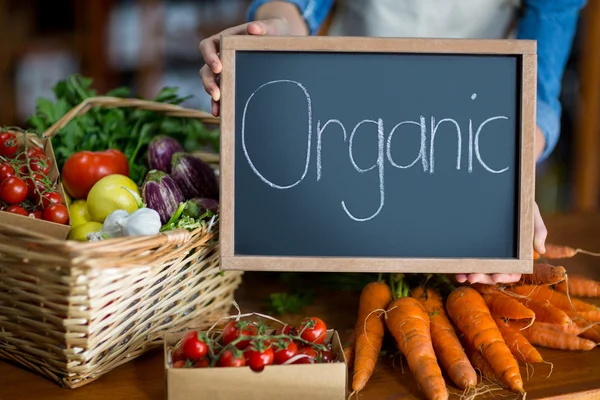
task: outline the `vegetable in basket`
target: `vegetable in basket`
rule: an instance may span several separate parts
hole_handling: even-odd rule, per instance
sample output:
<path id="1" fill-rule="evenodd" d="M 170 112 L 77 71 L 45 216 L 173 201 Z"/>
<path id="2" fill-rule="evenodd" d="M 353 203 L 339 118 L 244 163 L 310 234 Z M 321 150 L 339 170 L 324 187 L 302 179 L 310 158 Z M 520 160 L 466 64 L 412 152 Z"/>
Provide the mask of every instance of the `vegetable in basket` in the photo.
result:
<path id="1" fill-rule="evenodd" d="M 209 165 L 197 157 L 186 153 L 174 153 L 172 160 L 172 167 L 171 176 L 175 181 L 181 190 L 185 198 L 189 199 L 197 197 L 202 197 L 218 199 L 219 195 L 219 186 L 214 172 Z"/>
<path id="2" fill-rule="evenodd" d="M 163 224 L 166 224 L 175 213 L 181 203 L 186 200 L 173 178 L 162 171 L 156 170 L 151 170 L 147 175 L 144 183 L 142 187 L 142 197 L 145 204 L 150 208 L 157 211 Z"/>
<path id="3" fill-rule="evenodd" d="M 116 210 L 124 210 L 130 213 L 140 208 L 137 201 L 127 189 L 139 196 L 139 190 L 136 184 L 129 177 L 119 174 L 113 174 L 100 179 L 92 188 L 87 197 L 87 205 L 91 220 L 98 222 L 103 223 L 107 216 Z"/>
<path id="4" fill-rule="evenodd" d="M 164 135 L 159 135 L 150 141 L 148 148 L 148 164 L 150 169 L 157 170 L 167 173 L 167 174 L 171 172 L 172 162 L 172 158 L 175 153 L 185 152 L 185 150 L 177 140 L 171 137 Z"/>

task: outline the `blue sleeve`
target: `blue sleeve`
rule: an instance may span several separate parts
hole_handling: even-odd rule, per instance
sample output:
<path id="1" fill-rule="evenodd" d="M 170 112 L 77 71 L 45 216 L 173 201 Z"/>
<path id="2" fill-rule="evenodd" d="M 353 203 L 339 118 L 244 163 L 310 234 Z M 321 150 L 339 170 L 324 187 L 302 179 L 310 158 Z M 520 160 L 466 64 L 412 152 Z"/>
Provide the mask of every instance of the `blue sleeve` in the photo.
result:
<path id="1" fill-rule="evenodd" d="M 559 99 L 564 68 L 569 57 L 580 11 L 586 4 L 586 0 L 524 0 L 525 9 L 518 25 L 517 38 L 537 40 L 538 66 L 537 91 L 537 110 L 536 121 L 545 138 L 545 148 L 539 161 L 546 159 L 554 149 L 558 141 L 560 133 L 561 107 Z"/>
<path id="2" fill-rule="evenodd" d="M 308 27 L 310 35 L 315 35 L 326 18 L 333 5 L 334 0 L 284 0 L 289 3 L 293 4 L 298 8 Z M 258 9 L 262 5 L 271 1 L 272 0 L 253 0 L 249 6 L 247 14 L 247 20 L 251 21 L 255 20 L 255 16 Z"/>

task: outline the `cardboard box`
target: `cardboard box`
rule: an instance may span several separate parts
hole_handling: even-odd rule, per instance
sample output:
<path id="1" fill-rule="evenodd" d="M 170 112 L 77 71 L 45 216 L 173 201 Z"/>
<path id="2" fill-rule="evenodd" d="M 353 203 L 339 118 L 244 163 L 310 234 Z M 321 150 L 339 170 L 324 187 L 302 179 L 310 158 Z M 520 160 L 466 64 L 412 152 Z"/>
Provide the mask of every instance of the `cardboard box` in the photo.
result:
<path id="1" fill-rule="evenodd" d="M 325 341 L 332 344 L 332 349 L 338 362 L 317 364 L 271 365 L 260 372 L 254 372 L 249 367 L 207 368 L 172 368 L 170 364 L 170 348 L 181 339 L 185 332 L 167 333 L 165 337 L 165 356 L 166 396 L 167 400 L 194 400 L 199 399 L 222 400 L 238 399 L 251 400 L 304 400 L 308 398 L 312 400 L 345 400 L 347 385 L 347 366 L 342 346 L 337 331 L 329 330 Z"/>
<path id="2" fill-rule="evenodd" d="M 66 240 L 70 230 L 70 225 L 64 225 L 20 215 L 0 211 L 0 224 L 6 224 L 16 226 L 25 229 L 29 231 L 42 233 L 57 239 Z M 28 135 L 28 142 L 32 144 L 37 144 L 43 146 L 45 153 L 51 164 L 51 168 L 48 177 L 53 183 L 58 183 L 56 186 L 63 199 L 65 198 L 65 192 L 59 179 L 59 172 L 52 146 L 50 140 L 33 135 Z"/>

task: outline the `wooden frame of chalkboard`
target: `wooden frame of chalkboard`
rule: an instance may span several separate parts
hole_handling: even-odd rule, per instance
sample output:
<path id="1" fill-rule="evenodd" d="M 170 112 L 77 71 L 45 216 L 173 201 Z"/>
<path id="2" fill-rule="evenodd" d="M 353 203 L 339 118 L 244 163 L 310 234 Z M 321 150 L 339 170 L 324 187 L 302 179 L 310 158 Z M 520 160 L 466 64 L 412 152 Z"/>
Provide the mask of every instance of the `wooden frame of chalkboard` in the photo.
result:
<path id="1" fill-rule="evenodd" d="M 221 270 L 335 272 L 408 272 L 455 273 L 531 273 L 533 264 L 534 204 L 534 180 L 535 158 L 534 151 L 537 65 L 536 42 L 525 40 L 419 39 L 407 38 L 304 37 L 277 37 L 221 36 L 221 55 L 223 70 L 220 77 L 221 97 L 221 144 L 220 236 Z M 236 159 L 236 57 L 240 53 L 258 53 L 262 56 L 270 53 L 391 54 L 434 55 L 507 56 L 517 58 L 516 117 L 516 129 L 515 171 L 514 205 L 516 218 L 514 230 L 514 254 L 506 257 L 406 257 L 339 255 L 272 255 L 267 252 L 250 254 L 236 251 L 235 232 L 236 164 L 241 161 Z M 261 225 L 261 216 L 256 214 L 256 227 Z"/>

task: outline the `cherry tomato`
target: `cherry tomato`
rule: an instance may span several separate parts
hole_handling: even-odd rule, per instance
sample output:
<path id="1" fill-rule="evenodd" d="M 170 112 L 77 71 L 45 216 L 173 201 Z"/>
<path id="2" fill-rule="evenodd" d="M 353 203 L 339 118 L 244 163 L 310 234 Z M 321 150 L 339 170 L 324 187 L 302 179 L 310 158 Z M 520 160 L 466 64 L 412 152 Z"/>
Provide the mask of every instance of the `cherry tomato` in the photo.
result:
<path id="1" fill-rule="evenodd" d="M 326 349 L 328 350 L 323 350 L 320 352 L 320 356 L 319 358 L 321 362 L 329 363 L 330 362 L 334 361 L 335 357 L 335 356 L 332 350 Z"/>
<path id="2" fill-rule="evenodd" d="M 210 364 L 208 358 L 205 357 L 195 361 L 193 365 L 196 368 L 208 368 Z"/>
<path id="3" fill-rule="evenodd" d="M 184 368 L 186 365 L 186 361 L 184 360 L 179 360 L 175 362 L 173 362 L 173 368 Z"/>
<path id="4" fill-rule="evenodd" d="M 31 159 L 29 164 L 32 171 L 42 173 L 42 174 L 47 176 L 50 171 L 51 167 L 51 163 L 45 155 L 38 155 Z"/>
<path id="5" fill-rule="evenodd" d="M 15 214 L 26 216 L 30 215 L 29 214 L 25 209 L 20 206 L 16 205 L 12 205 L 4 209 L 4 211 Z"/>
<path id="6" fill-rule="evenodd" d="M 62 204 L 52 204 L 44 210 L 43 215 L 43 219 L 52 222 L 62 224 L 67 224 L 69 219 L 67 207 Z"/>
<path id="7" fill-rule="evenodd" d="M 296 343 L 289 339 L 285 339 L 282 343 L 275 344 L 274 361 L 275 364 L 282 364 L 297 354 L 298 350 Z"/>
<path id="8" fill-rule="evenodd" d="M 44 176 L 39 173 L 35 173 L 31 176 L 23 178 L 28 188 L 28 197 L 35 200 L 39 203 L 39 198 L 41 193 L 45 191 L 46 187 L 44 180 Z"/>
<path id="9" fill-rule="evenodd" d="M 237 354 L 230 350 L 225 350 L 221 355 L 217 363 L 217 367 L 241 367 L 246 365 L 246 360 L 242 353 Z"/>
<path id="10" fill-rule="evenodd" d="M 8 204 L 18 204 L 22 202 L 26 199 L 28 189 L 26 183 L 20 178 L 15 176 L 7 178 L 0 183 L 0 200 L 1 200 Z"/>
<path id="11" fill-rule="evenodd" d="M 12 176 L 15 176 L 15 171 L 13 167 L 10 164 L 6 163 L 0 163 L 0 183 L 4 180 Z"/>
<path id="12" fill-rule="evenodd" d="M 11 157 L 17 152 L 18 147 L 18 143 L 15 135 L 11 132 L 2 132 L 0 135 L 0 156 Z"/>
<path id="13" fill-rule="evenodd" d="M 75 153 L 68 158 L 65 163 L 62 170 L 62 182 L 67 192 L 75 199 L 81 199 L 86 198 L 88 193 L 95 183 L 102 178 L 108 175 L 115 174 L 129 175 L 129 167 L 128 160 L 122 152 L 114 149 L 97 152 L 83 151 Z"/>
<path id="14" fill-rule="evenodd" d="M 259 372 L 263 370 L 266 365 L 272 365 L 274 361 L 274 352 L 272 347 L 267 347 L 259 350 L 253 346 L 244 349 L 244 355 L 246 359 L 246 364 L 254 371 Z"/>
<path id="15" fill-rule="evenodd" d="M 52 204 L 64 204 L 64 201 L 62 197 L 59 193 L 55 191 L 50 191 L 52 192 L 47 192 L 42 195 L 42 206 L 44 209 L 48 207 Z"/>
<path id="16" fill-rule="evenodd" d="M 181 346 L 186 357 L 192 360 L 197 360 L 206 356 L 208 352 L 208 348 L 207 344 L 198 337 L 198 333 L 196 331 L 192 331 L 185 335 L 182 341 Z"/>
<path id="17" fill-rule="evenodd" d="M 299 334 L 298 333 L 297 329 L 290 325 L 285 325 L 276 330 L 275 335 L 292 335 L 296 336 Z"/>
<path id="18" fill-rule="evenodd" d="M 254 336 L 257 330 L 255 325 L 252 324 L 247 321 L 238 321 L 232 320 L 224 327 L 223 332 L 223 340 L 224 346 L 234 341 L 240 336 Z M 249 346 L 251 340 L 242 340 L 235 345 L 238 349 L 242 350 Z"/>
<path id="19" fill-rule="evenodd" d="M 325 323 L 320 319 L 316 317 L 309 318 L 304 318 L 299 329 L 301 333 L 301 338 L 307 341 L 317 344 L 321 344 L 324 342 L 327 332 L 327 328 Z"/>
<path id="20" fill-rule="evenodd" d="M 177 347 L 172 353 L 172 362 L 174 363 L 178 361 L 185 361 L 186 358 L 182 347 Z"/>
<path id="21" fill-rule="evenodd" d="M 28 215 L 29 217 L 37 219 L 43 219 L 43 215 L 42 211 L 37 210 L 39 211 L 29 212 Z"/>
<path id="22" fill-rule="evenodd" d="M 317 361 L 319 353 L 313 348 L 309 346 L 303 346 L 298 349 L 298 355 L 305 355 L 309 357 L 303 357 L 293 362 L 293 364 L 307 364 L 314 363 Z"/>
<path id="23" fill-rule="evenodd" d="M 45 158 L 45 154 L 44 149 L 43 149 L 39 147 L 31 145 L 29 145 L 27 149 L 27 153 L 24 152 L 20 153 L 17 159 L 22 160 L 26 160 L 28 157 L 30 160 L 40 156 L 44 156 Z"/>

